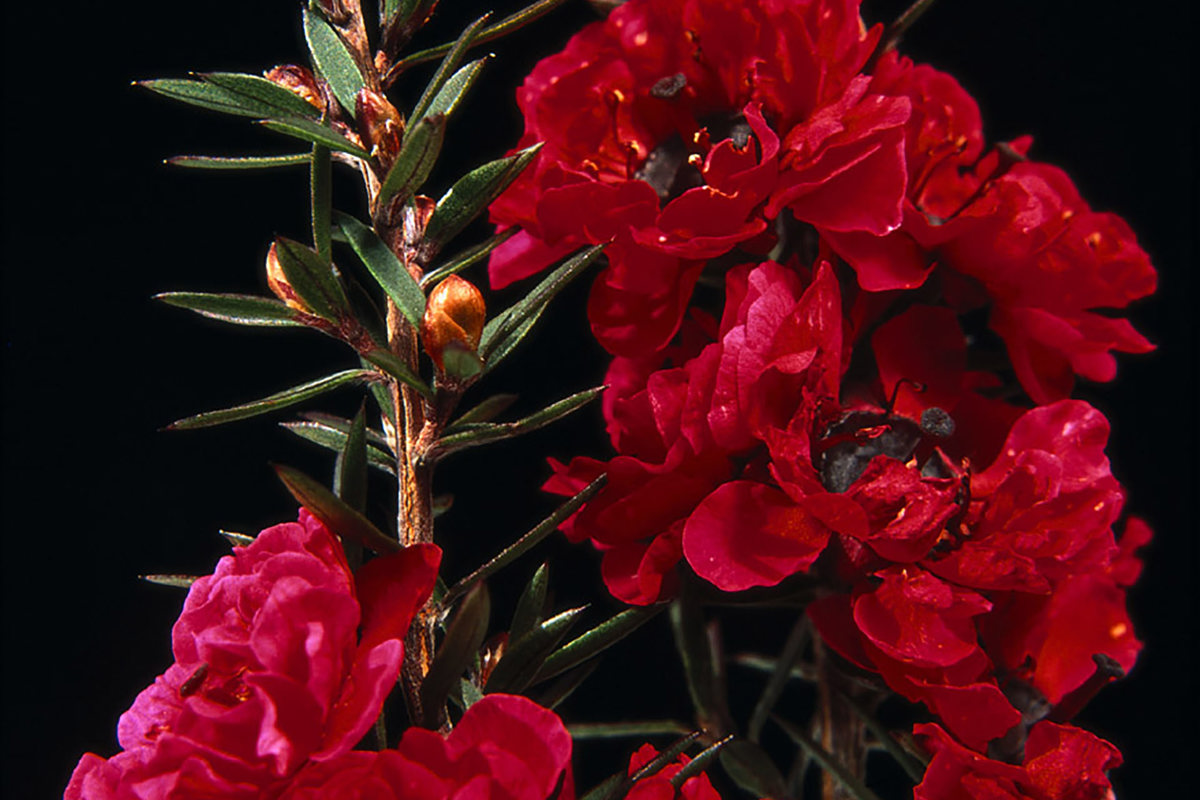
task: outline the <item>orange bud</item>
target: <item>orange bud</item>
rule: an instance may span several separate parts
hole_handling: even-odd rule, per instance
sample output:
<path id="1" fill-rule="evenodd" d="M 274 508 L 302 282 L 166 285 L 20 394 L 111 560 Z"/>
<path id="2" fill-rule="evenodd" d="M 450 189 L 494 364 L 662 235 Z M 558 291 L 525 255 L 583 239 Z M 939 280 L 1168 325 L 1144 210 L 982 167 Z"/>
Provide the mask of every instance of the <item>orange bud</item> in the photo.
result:
<path id="1" fill-rule="evenodd" d="M 309 314 L 313 313 L 299 297 L 290 285 L 277 256 L 276 245 L 272 243 L 268 252 L 265 263 L 265 269 L 268 286 L 272 292 L 290 308 Z"/>
<path id="2" fill-rule="evenodd" d="M 428 298 L 422 327 L 421 336 L 425 350 L 440 371 L 444 371 L 443 352 L 453 343 L 474 353 L 478 348 L 486 318 L 486 308 L 484 300 L 478 289 L 468 281 L 452 274 L 437 285 Z"/>
<path id="3" fill-rule="evenodd" d="M 395 107 L 382 95 L 363 87 L 359 92 L 355 101 L 355 111 L 361 137 L 370 150 L 372 156 L 377 158 L 385 168 L 389 168 L 399 150 L 404 128 L 404 120 Z"/>
<path id="4" fill-rule="evenodd" d="M 312 72 L 303 66 L 291 65 L 279 65 L 265 73 L 266 79 L 293 92 L 322 112 L 327 108 L 324 96 Z"/>

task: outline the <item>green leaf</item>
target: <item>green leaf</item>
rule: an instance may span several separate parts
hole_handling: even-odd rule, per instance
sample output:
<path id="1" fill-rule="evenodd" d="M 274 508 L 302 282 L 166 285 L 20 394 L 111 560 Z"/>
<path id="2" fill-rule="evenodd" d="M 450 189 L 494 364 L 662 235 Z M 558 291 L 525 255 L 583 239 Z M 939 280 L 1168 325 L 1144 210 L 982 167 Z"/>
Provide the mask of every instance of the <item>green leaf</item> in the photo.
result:
<path id="1" fill-rule="evenodd" d="M 276 237 L 276 253 L 281 267 L 292 289 L 314 314 L 335 322 L 347 315 L 349 304 L 341 285 L 331 267 L 318 253 L 304 245 L 284 237 Z"/>
<path id="2" fill-rule="evenodd" d="M 578 252 L 553 271 L 523 298 L 496 316 L 486 324 L 481 339 L 479 351 L 486 362 L 488 370 L 492 369 L 516 347 L 529 331 L 549 304 L 550 300 L 599 258 L 606 245 L 597 245 Z"/>
<path id="3" fill-rule="evenodd" d="M 450 275 L 456 274 L 485 258 L 494 250 L 518 232 L 520 228 L 512 226 L 490 237 L 480 244 L 472 247 L 454 256 L 441 266 L 425 274 L 419 282 L 423 289 L 434 285 Z"/>
<path id="4" fill-rule="evenodd" d="M 501 393 L 489 397 L 470 409 L 446 427 L 445 432 L 450 433 L 458 426 L 486 423 L 506 410 L 520 397 L 515 394 Z"/>
<path id="5" fill-rule="evenodd" d="M 447 53 L 434 75 L 425 88 L 420 98 L 413 108 L 410 117 L 419 120 L 427 114 L 435 97 L 446 84 L 481 31 L 482 27 L 491 15 L 489 12 L 468 25 Z"/>
<path id="6" fill-rule="evenodd" d="M 656 736 L 672 736 L 689 735 L 685 742 L 689 743 L 695 739 L 698 733 L 691 733 L 689 728 L 682 723 L 674 720 L 649 720 L 643 721 L 592 723 L 576 723 L 567 725 L 573 739 L 646 738 Z"/>
<path id="7" fill-rule="evenodd" d="M 479 375 L 484 370 L 484 363 L 477 353 L 467 345 L 456 341 L 449 341 L 442 350 L 442 358 L 443 364 L 442 371 L 445 375 L 458 381 L 467 381 Z"/>
<path id="8" fill-rule="evenodd" d="M 892 756 L 914 783 L 920 783 L 923 779 L 927 764 L 922 762 L 903 746 L 891 732 L 856 698 L 845 692 L 839 692 L 842 698 L 863 722 L 882 748 Z M 898 732 L 907 735 L 907 731 Z"/>
<path id="9" fill-rule="evenodd" d="M 295 312 L 277 299 L 249 295 L 188 292 L 167 292 L 155 295 L 154 299 L 160 300 L 170 305 L 190 310 L 206 317 L 240 325 L 269 327 L 304 326 L 295 319 Z"/>
<path id="10" fill-rule="evenodd" d="M 763 727 L 769 715 L 782 693 L 791 675 L 792 668 L 800 658 L 810 635 L 806 616 L 801 615 L 791 629 L 779 657 L 748 722 L 746 737 L 753 742 L 758 742 Z"/>
<path id="11" fill-rule="evenodd" d="M 148 574 L 139 576 L 141 580 L 154 584 L 178 588 L 189 588 L 200 576 L 181 574 Z"/>
<path id="12" fill-rule="evenodd" d="M 334 219 L 367 269 L 412 325 L 419 330 L 425 311 L 425 294 L 403 264 L 373 230 L 351 216 L 340 212 L 334 212 Z"/>
<path id="13" fill-rule="evenodd" d="M 331 244 L 332 163 L 330 149 L 322 144 L 314 144 L 312 149 L 310 175 L 311 220 L 314 246 L 320 258 L 326 263 L 332 263 Z"/>
<path id="14" fill-rule="evenodd" d="M 327 125 L 309 119 L 292 118 L 288 119 L 267 119 L 259 122 L 263 127 L 307 142 L 324 145 L 333 150 L 350 154 L 361 159 L 369 159 L 369 153 L 346 139 Z"/>
<path id="15" fill-rule="evenodd" d="M 532 161 L 541 147 L 540 143 L 519 151 L 514 155 L 495 160 L 473 170 L 461 178 L 440 198 L 426 228 L 421 253 L 423 263 L 428 263 L 440 248 L 460 232 L 516 179 Z"/>
<path id="16" fill-rule="evenodd" d="M 728 743 L 720 752 L 719 757 L 722 766 L 731 779 L 740 787 L 757 797 L 783 798 L 787 796 L 788 792 L 785 779 L 769 756 L 756 744 L 743 738 Z"/>
<path id="17" fill-rule="evenodd" d="M 431 400 L 434 396 L 432 391 L 419 377 L 415 375 L 399 357 L 387 350 L 380 348 L 365 353 L 361 356 L 377 366 L 393 378 L 415 389 Z"/>
<path id="18" fill-rule="evenodd" d="M 467 576 L 454 584 L 448 591 L 443 603 L 451 603 L 471 585 L 492 575 L 528 551 L 551 533 L 564 521 L 573 514 L 602 489 L 607 479 L 607 475 L 603 474 L 561 506 L 552 514 L 503 551 Z"/>
<path id="19" fill-rule="evenodd" d="M 548 584 L 548 564 L 543 563 L 536 571 L 519 598 L 509 630 L 510 639 L 516 639 L 526 634 L 543 621 Z"/>
<path id="20" fill-rule="evenodd" d="M 367 462 L 365 412 L 365 400 L 354 419 L 349 430 L 343 447 L 339 453 L 335 471 L 335 494 L 359 513 L 365 512 L 367 489 Z"/>
<path id="21" fill-rule="evenodd" d="M 598 397 L 605 387 L 597 387 L 574 394 L 524 418 L 510 423 L 493 423 L 471 424 L 471 428 L 439 438 L 422 458 L 422 461 L 432 462 L 458 451 L 512 438 L 546 426 L 572 413 Z"/>
<path id="22" fill-rule="evenodd" d="M 336 535 L 378 553 L 398 552 L 401 548 L 399 542 L 385 535 L 363 515 L 338 498 L 319 482 L 300 471 L 277 463 L 274 468 L 279 478 L 292 496 Z"/>
<path id="23" fill-rule="evenodd" d="M 347 438 L 347 433 L 316 421 L 292 421 L 280 423 L 281 426 L 298 436 L 335 452 L 339 452 L 344 448 Z M 366 449 L 368 466 L 394 475 L 394 458 L 384 449 L 368 444 Z"/>
<path id="24" fill-rule="evenodd" d="M 255 537 L 230 531 L 220 530 L 218 533 L 234 546 L 247 546 L 253 542 Z"/>
<path id="25" fill-rule="evenodd" d="M 707 769 L 708 765 L 724 746 L 726 746 L 734 737 L 729 735 L 703 750 L 670 779 L 671 784 L 678 790 L 689 779 L 698 775 Z"/>
<path id="26" fill-rule="evenodd" d="M 685 731 L 686 735 L 661 752 L 653 759 L 641 767 L 631 776 L 632 782 L 636 782 L 656 774 L 666 766 L 674 762 L 683 753 L 700 737 L 701 731 Z"/>
<path id="27" fill-rule="evenodd" d="M 338 33 L 318 14 L 305 7 L 302 11 L 305 37 L 314 65 L 329 84 L 335 97 L 353 118 L 356 114 L 355 101 L 358 92 L 366 85 L 354 57 Z"/>
<path id="28" fill-rule="evenodd" d="M 693 587 L 685 584 L 681 588 L 678 596 L 671 606 L 671 619 L 676 648 L 680 655 L 690 696 L 699 718 L 706 726 L 712 724 L 719 726 L 728 718 L 725 702 L 721 692 L 705 621 Z"/>
<path id="29" fill-rule="evenodd" d="M 444 141 L 446 118 L 444 114 L 434 114 L 420 119 L 407 130 L 399 152 L 380 189 L 378 200 L 380 209 L 393 200 L 404 203 L 423 185 L 435 165 Z"/>
<path id="30" fill-rule="evenodd" d="M 213 426 L 256 416 L 294 405 L 350 383 L 378 380 L 377 374 L 368 370 L 346 370 L 316 380 L 301 384 L 252 402 L 224 409 L 194 415 L 176 421 L 167 426 L 166 430 L 185 430 Z"/>
<path id="31" fill-rule="evenodd" d="M 628 636 L 667 608 L 666 604 L 654 606 L 633 607 L 620 612 L 594 628 L 572 640 L 552 654 L 534 680 L 541 681 L 559 674 L 595 657 Z"/>
<path id="32" fill-rule="evenodd" d="M 135 84 L 158 94 L 192 105 L 228 114 L 263 119 L 304 118 L 317 118 L 320 112 L 313 106 L 291 91 L 264 78 L 255 75 L 228 73 L 199 74 L 199 79 L 160 79 L 139 81 Z"/>
<path id="33" fill-rule="evenodd" d="M 771 719 L 825 771 L 836 779 L 849 794 L 857 800 L 879 800 L 878 796 L 872 791 L 856 776 L 848 772 L 836 759 L 807 736 L 795 725 L 772 714 Z"/>
<path id="34" fill-rule="evenodd" d="M 571 625 L 588 607 L 584 606 L 563 612 L 548 619 L 524 635 L 510 641 L 503 656 L 499 661 L 489 677 L 485 689 L 489 693 L 503 692 L 515 694 L 522 693 L 528 686 L 550 653 L 564 636 Z"/>
<path id="35" fill-rule="evenodd" d="M 628 780 L 624 772 L 613 775 L 606 779 L 583 795 L 581 800 L 621 800 L 628 792 L 629 786 L 626 785 Z"/>
<path id="36" fill-rule="evenodd" d="M 215 156 L 187 155 L 176 156 L 166 159 L 166 163 L 175 166 L 213 170 L 246 170 L 281 167 L 308 164 L 311 157 L 309 153 L 293 154 L 274 156 L 221 157 Z"/>
<path id="37" fill-rule="evenodd" d="M 490 57 L 484 57 L 471 62 L 457 70 L 442 86 L 429 104 L 423 118 L 427 118 L 437 115 L 451 116 L 475 82 Z"/>
<path id="38" fill-rule="evenodd" d="M 427 728 L 436 728 L 451 689 L 476 658 L 486 635 L 490 616 L 490 599 L 484 582 L 479 582 L 467 593 L 450 623 L 445 637 L 420 688 L 421 703 L 423 710 L 422 725 Z"/>
<path id="39" fill-rule="evenodd" d="M 600 665 L 600 661 L 592 661 L 566 673 L 557 680 L 535 698 L 535 702 L 544 708 L 552 710 L 573 693 Z"/>

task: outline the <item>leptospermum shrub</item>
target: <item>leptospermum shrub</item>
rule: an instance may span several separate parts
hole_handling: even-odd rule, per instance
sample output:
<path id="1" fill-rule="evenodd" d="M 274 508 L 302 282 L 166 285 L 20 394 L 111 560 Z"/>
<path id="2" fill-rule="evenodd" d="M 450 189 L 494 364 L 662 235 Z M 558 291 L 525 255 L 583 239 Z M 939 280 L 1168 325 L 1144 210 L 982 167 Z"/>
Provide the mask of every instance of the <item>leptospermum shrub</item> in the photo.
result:
<path id="1" fill-rule="evenodd" d="M 258 76 L 216 73 L 143 82 L 153 93 L 250 119 L 301 144 L 300 152 L 243 158 L 179 157 L 176 164 L 215 169 L 306 168 L 311 172 L 311 244 L 277 237 L 263 267 L 273 297 L 169 292 L 162 300 L 234 324 L 315 329 L 351 347 L 352 367 L 259 400 L 175 422 L 193 429 L 273 412 L 348 384 L 365 388 L 363 409 L 352 419 L 308 411 L 288 429 L 337 454 L 334 487 L 283 465 L 278 475 L 302 507 L 299 520 L 242 537 L 209 577 L 159 579 L 189 588 L 172 640 L 175 661 L 119 720 L 120 754 L 82 757 L 66 798 L 689 798 L 877 797 L 867 755 L 884 751 L 920 798 L 1106 798 L 1118 750 L 1069 722 L 1098 690 L 1133 667 L 1140 647 L 1124 604 L 1149 527 L 1122 516 L 1123 492 L 1104 453 L 1110 426 L 1100 411 L 1070 396 L 1076 379 L 1111 381 L 1118 353 L 1152 349 L 1121 311 L 1155 289 L 1155 270 L 1120 217 L 1091 210 L 1062 169 L 1037 161 L 1032 139 L 989 140 L 975 102 L 951 76 L 902 55 L 898 39 L 930 3 L 918 2 L 891 25 L 865 25 L 856 0 L 640 0 L 596 5 L 602 15 L 531 72 L 516 94 L 526 131 L 507 157 L 462 172 L 438 200 L 421 194 L 454 116 L 486 62 L 477 48 L 551 11 L 560 0 L 545 0 L 505 19 L 473 21 L 453 44 L 412 48 L 435 0 L 387 1 L 367 16 L 356 0 L 321 0 L 301 10 L 311 66 L 279 65 Z M 474 390 L 522 343 L 561 288 L 587 271 L 592 289 L 584 315 L 610 357 L 601 406 L 614 453 L 553 462 L 544 490 L 570 498 L 555 514 L 458 580 L 439 575 L 433 471 L 440 458 L 550 424 L 601 396 L 601 388 L 576 392 L 525 419 L 499 421 L 511 399 Z M 553 709 L 572 692 L 586 693 L 597 658 L 645 623 L 675 639 L 693 708 L 690 722 L 564 724 Z M 552 570 L 539 568 L 512 609 L 492 610 L 486 581 L 557 530 L 600 551 L 595 587 L 629 608 L 586 629 L 582 609 L 559 610 L 548 600 Z M 763 642 L 778 657 L 730 656 L 722 646 L 721 609 L 733 605 L 784 609 L 793 624 Z M 632 738 L 606 782 L 576 787 L 571 735 Z M 731 713 L 725 665 L 732 659 L 767 674 L 749 718 Z M 335 165 L 362 175 L 367 218 L 332 209 L 330 181 Z M 365 514 L 368 469 L 395 477 L 397 516 L 387 522 Z M 498 311 L 462 272 L 486 261 L 492 289 L 522 282 L 522 298 Z M 776 703 L 792 679 L 814 686 L 813 713 L 786 717 Z M 412 108 L 396 108 L 388 94 L 434 60 L 438 66 Z M 497 228 L 485 242 L 459 242 L 459 233 L 485 213 Z M 646 706 L 638 718 L 655 721 L 676 711 Z"/>

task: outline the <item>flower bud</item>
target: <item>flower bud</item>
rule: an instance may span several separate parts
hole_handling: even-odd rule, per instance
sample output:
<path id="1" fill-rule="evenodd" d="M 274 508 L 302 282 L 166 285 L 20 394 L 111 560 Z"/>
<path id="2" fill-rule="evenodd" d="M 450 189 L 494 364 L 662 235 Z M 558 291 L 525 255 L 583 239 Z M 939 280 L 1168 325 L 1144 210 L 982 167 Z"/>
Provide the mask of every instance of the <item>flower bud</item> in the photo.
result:
<path id="1" fill-rule="evenodd" d="M 276 244 L 272 243 L 268 252 L 265 263 L 265 269 L 268 286 L 273 293 L 288 306 L 293 309 L 308 314 L 313 313 L 294 290 L 288 280 L 277 255 Z"/>
<path id="2" fill-rule="evenodd" d="M 322 113 L 326 110 L 325 98 L 312 72 L 303 66 L 291 65 L 279 65 L 265 73 L 266 79 L 291 91 L 315 107 Z"/>
<path id="3" fill-rule="evenodd" d="M 372 156 L 378 159 L 385 169 L 390 168 L 399 150 L 404 128 L 404 120 L 394 106 L 382 95 L 363 87 L 356 96 L 355 111 L 361 137 L 370 150 Z"/>
<path id="4" fill-rule="evenodd" d="M 441 372 L 445 372 L 444 355 L 450 346 L 473 354 L 478 349 L 486 317 L 486 309 L 483 297 L 477 288 L 468 281 L 452 274 L 436 286 L 428 297 L 421 333 L 424 349 Z"/>

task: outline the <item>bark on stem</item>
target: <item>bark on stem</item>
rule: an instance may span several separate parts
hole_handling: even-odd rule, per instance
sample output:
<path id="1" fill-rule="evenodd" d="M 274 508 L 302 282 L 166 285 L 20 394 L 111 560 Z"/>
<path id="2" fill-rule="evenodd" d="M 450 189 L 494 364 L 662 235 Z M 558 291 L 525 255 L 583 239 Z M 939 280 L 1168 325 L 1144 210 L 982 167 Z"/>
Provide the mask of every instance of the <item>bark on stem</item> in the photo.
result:
<path id="1" fill-rule="evenodd" d="M 823 749 L 850 774 L 862 779 L 865 775 L 867 752 L 864 723 L 842 696 L 856 688 L 832 661 L 824 643 L 818 636 L 813 642 L 817 673 L 818 706 L 815 721 L 819 729 L 818 741 Z M 846 790 L 832 774 L 825 772 L 822 776 L 822 800 L 854 800 L 854 795 Z"/>

